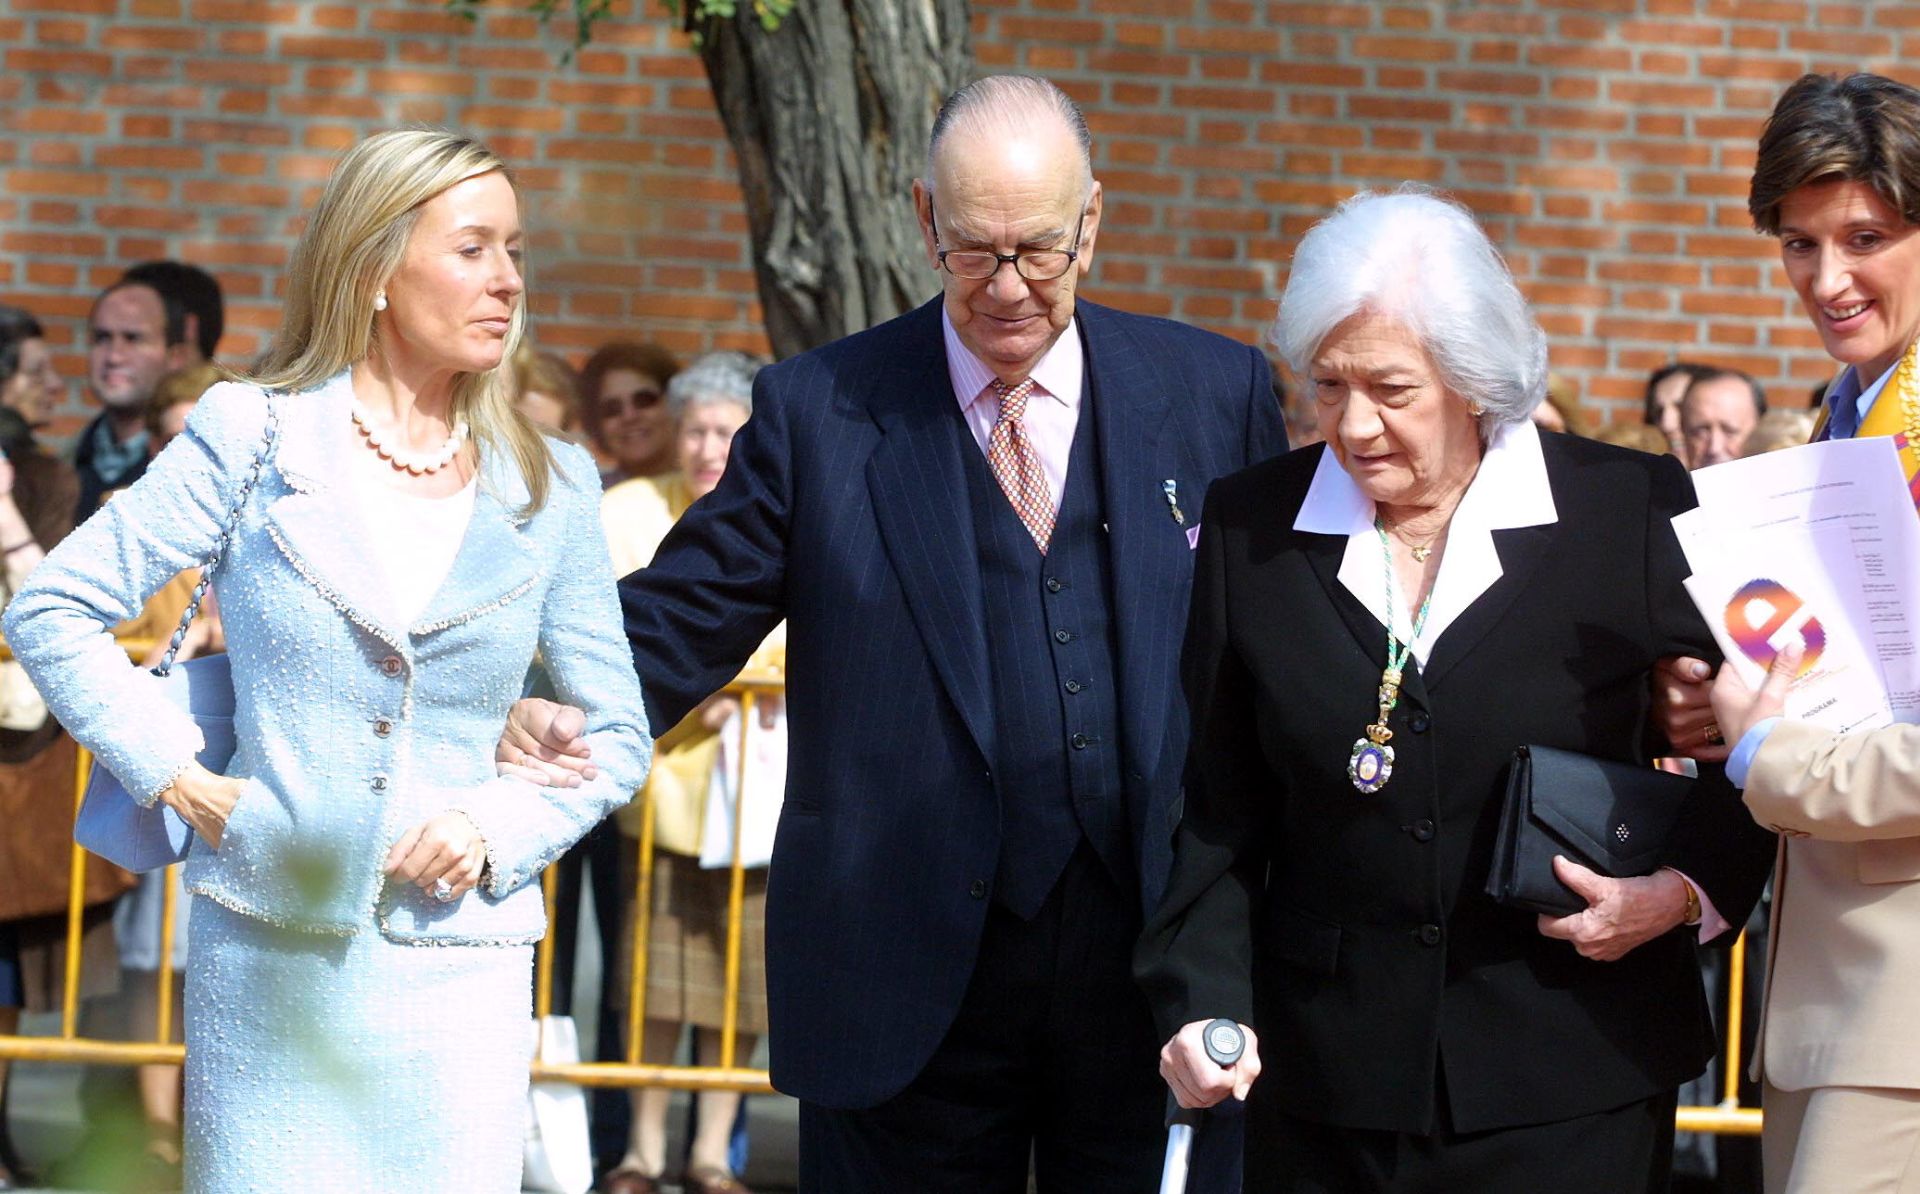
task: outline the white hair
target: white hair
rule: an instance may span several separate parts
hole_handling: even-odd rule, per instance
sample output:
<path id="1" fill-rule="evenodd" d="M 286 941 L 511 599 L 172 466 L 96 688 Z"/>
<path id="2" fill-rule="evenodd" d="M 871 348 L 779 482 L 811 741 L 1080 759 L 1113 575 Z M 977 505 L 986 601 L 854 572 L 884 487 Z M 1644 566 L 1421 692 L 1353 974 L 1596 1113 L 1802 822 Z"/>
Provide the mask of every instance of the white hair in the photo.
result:
<path id="1" fill-rule="evenodd" d="M 1363 311 L 1401 323 L 1419 339 L 1450 391 L 1481 409 L 1480 430 L 1488 438 L 1499 425 L 1524 421 L 1546 394 L 1547 366 L 1546 337 L 1496 249 L 1465 207 L 1411 183 L 1388 193 L 1362 192 L 1353 196 L 1308 231 L 1297 248 L 1270 338 L 1284 361 L 1304 384 L 1313 358 L 1338 324 Z"/>
<path id="2" fill-rule="evenodd" d="M 766 361 L 757 355 L 735 350 L 715 350 L 704 354 L 676 373 L 668 383 L 665 398 L 670 415 L 677 420 L 696 407 L 724 403 L 737 404 L 751 416 L 753 380 Z"/>

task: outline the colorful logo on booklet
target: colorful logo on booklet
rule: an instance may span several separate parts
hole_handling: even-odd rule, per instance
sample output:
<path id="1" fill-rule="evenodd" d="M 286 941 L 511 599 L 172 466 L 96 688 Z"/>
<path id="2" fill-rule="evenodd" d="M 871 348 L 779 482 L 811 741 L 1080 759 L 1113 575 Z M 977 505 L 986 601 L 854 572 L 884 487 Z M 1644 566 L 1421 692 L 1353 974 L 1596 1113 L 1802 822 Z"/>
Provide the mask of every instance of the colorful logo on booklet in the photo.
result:
<path id="1" fill-rule="evenodd" d="M 1826 634 L 1820 622 L 1801 598 L 1775 581 L 1763 578 L 1750 581 L 1736 592 L 1725 608 L 1725 626 L 1741 652 L 1761 668 L 1770 668 L 1778 651 L 1797 639 L 1803 644 L 1804 654 L 1796 675 L 1804 676 L 1815 667 L 1826 645 Z"/>

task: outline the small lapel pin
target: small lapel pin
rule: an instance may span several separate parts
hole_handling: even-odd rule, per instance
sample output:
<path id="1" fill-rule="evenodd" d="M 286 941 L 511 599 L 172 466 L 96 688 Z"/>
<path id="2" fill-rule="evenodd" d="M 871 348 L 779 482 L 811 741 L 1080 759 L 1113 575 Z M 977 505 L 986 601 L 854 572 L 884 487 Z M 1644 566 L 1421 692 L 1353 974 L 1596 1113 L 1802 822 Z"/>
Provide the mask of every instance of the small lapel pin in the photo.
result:
<path id="1" fill-rule="evenodd" d="M 1186 520 L 1177 500 L 1177 487 L 1175 479 L 1167 479 L 1162 482 L 1162 492 L 1170 509 L 1171 515 L 1177 525 L 1184 526 Z"/>

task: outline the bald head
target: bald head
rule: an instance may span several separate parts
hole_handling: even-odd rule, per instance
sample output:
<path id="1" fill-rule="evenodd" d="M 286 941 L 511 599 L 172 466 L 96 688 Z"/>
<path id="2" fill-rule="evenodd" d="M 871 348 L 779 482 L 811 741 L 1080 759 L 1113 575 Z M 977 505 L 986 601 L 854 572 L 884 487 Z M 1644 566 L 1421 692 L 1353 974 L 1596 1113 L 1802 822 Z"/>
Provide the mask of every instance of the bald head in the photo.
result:
<path id="1" fill-rule="evenodd" d="M 1091 188 L 1090 135 L 1082 112 L 1071 98 L 1049 81 L 1034 76 L 994 75 L 977 80 L 949 95 L 935 118 L 929 141 L 926 179 L 932 184 L 940 170 L 942 156 L 961 147 L 1030 138 L 1038 134 L 1056 134 L 1067 142 L 1067 150 L 1084 192 Z"/>
<path id="2" fill-rule="evenodd" d="M 947 317 L 961 343 L 999 379 L 1010 384 L 1028 375 L 1072 323 L 1076 287 L 1091 265 L 1102 207 L 1101 188 L 1090 175 L 1085 122 L 1069 98 L 1043 79 L 996 75 L 976 82 L 949 99 L 936 122 L 931 142 L 927 179 L 915 183 L 915 198 L 930 267 L 941 271 Z"/>

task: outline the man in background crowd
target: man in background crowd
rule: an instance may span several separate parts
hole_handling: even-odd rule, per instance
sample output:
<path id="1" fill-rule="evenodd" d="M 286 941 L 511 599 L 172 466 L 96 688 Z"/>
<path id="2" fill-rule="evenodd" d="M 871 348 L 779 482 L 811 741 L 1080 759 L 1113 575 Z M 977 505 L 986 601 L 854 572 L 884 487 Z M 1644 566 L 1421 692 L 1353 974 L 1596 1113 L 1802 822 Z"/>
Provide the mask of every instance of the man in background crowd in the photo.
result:
<path id="1" fill-rule="evenodd" d="M 205 270 L 185 262 L 162 260 L 142 263 L 131 268 L 122 277 L 121 282 L 139 283 L 151 288 L 166 301 L 178 306 L 184 314 L 183 341 L 187 353 L 184 366 L 213 362 L 224 331 L 224 302 L 219 283 Z"/>
<path id="2" fill-rule="evenodd" d="M 1747 439 L 1766 410 L 1765 394 L 1759 383 L 1741 371 L 1715 368 L 1702 373 L 1690 383 L 1680 403 L 1680 420 L 1686 447 L 1686 463 L 1695 470 L 1741 458 Z"/>
<path id="3" fill-rule="evenodd" d="M 159 379 L 190 361 L 184 308 L 148 283 L 121 280 L 103 291 L 95 302 L 88 320 L 87 380 L 89 393 L 102 409 L 77 438 L 74 461 L 82 485 L 75 523 L 90 517 L 108 492 L 130 485 L 144 473 L 148 459 L 145 413 Z"/>

